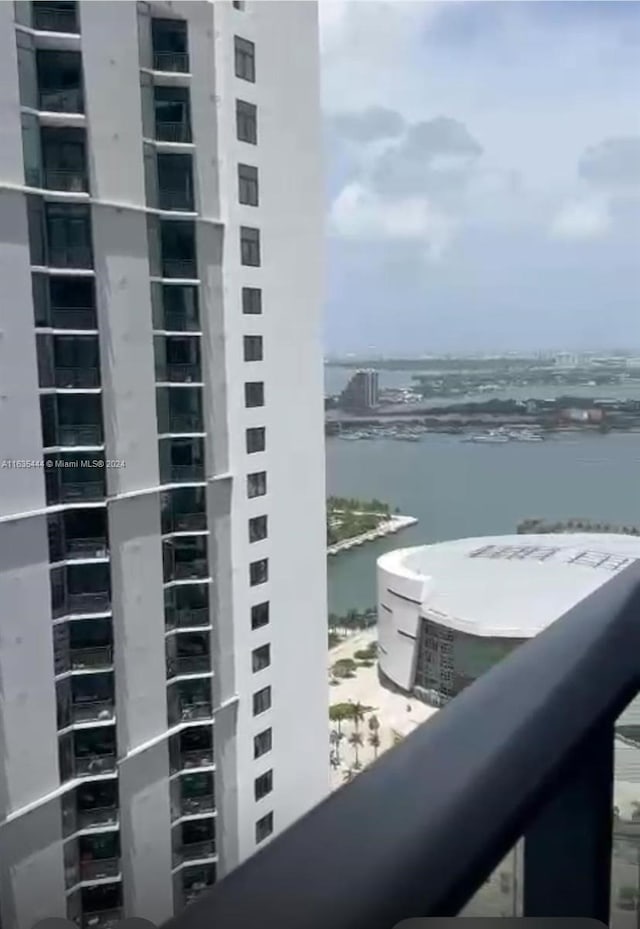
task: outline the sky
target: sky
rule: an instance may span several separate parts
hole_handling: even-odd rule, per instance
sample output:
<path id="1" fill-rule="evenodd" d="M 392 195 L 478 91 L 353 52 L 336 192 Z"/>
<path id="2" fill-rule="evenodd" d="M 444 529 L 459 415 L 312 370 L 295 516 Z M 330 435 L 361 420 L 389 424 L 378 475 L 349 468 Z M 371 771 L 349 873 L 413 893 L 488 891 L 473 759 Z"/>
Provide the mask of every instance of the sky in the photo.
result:
<path id="1" fill-rule="evenodd" d="M 433 353 L 565 349 L 640 348 L 640 3 L 635 0 L 441 0 L 320 0 L 321 44 L 328 232 L 325 341 L 328 354 L 364 353 L 417 355 Z"/>

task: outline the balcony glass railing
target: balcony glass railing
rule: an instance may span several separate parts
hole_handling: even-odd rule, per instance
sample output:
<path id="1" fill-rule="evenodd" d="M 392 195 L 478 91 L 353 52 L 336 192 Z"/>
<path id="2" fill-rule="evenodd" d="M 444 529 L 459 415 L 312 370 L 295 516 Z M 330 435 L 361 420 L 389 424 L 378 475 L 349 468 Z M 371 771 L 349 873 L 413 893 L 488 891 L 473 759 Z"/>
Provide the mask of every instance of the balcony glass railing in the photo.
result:
<path id="1" fill-rule="evenodd" d="M 194 203 L 192 191 L 187 187 L 178 187 L 174 188 L 164 187 L 159 187 L 158 192 L 158 206 L 160 210 L 169 211 L 176 211 L 193 212 L 194 208 Z"/>
<path id="2" fill-rule="evenodd" d="M 114 718 L 115 714 L 115 705 L 113 699 L 104 700 L 76 702 L 71 704 L 71 718 L 74 723 L 79 723 L 97 721 L 106 721 Z"/>
<path id="3" fill-rule="evenodd" d="M 72 424 L 68 425 L 58 424 L 57 431 L 58 445 L 63 447 L 88 446 L 98 446 L 103 444 L 103 433 L 101 424 Z"/>
<path id="4" fill-rule="evenodd" d="M 192 280 L 197 278 L 197 268 L 195 259 L 191 258 L 187 259 L 169 258 L 163 258 L 162 263 L 162 271 L 163 277 L 171 279 L 179 279 Z"/>
<path id="5" fill-rule="evenodd" d="M 69 612 L 79 613 L 90 612 L 100 612 L 109 611 L 111 604 L 111 596 L 109 591 L 96 591 L 92 592 L 67 593 L 66 600 L 66 610 Z"/>
<path id="6" fill-rule="evenodd" d="M 39 107 L 41 111 L 50 112 L 60 112 L 78 114 L 84 113 L 84 102 L 82 89 L 78 87 L 62 88 L 40 89 L 39 100 Z"/>
<path id="7" fill-rule="evenodd" d="M 48 264 L 52 267 L 63 268 L 90 269 L 93 263 L 91 246 L 87 245 L 68 245 L 59 247 L 53 246 L 49 247 L 49 255 Z"/>
<path id="8" fill-rule="evenodd" d="M 182 675 L 197 674 L 205 674 L 211 672 L 211 661 L 208 655 L 195 655 L 191 656 L 180 656 L 167 659 L 167 677 L 170 678 Z"/>
<path id="9" fill-rule="evenodd" d="M 191 143 L 192 139 L 191 127 L 189 123 L 185 122 L 176 122 L 161 120 L 156 120 L 156 140 L 176 143 Z"/>
<path id="10" fill-rule="evenodd" d="M 158 369 L 157 380 L 178 383 L 200 382 L 202 378 L 202 373 L 200 363 L 166 363 Z"/>
<path id="11" fill-rule="evenodd" d="M 45 169 L 45 188 L 52 190 L 56 190 L 68 192 L 88 192 L 88 187 L 87 175 L 84 172 L 75 170 L 49 169 Z"/>
<path id="12" fill-rule="evenodd" d="M 212 706 L 210 701 L 201 701 L 197 702 L 182 702 L 179 708 L 180 720 L 187 721 L 197 719 L 209 719 L 212 715 Z"/>
<path id="13" fill-rule="evenodd" d="M 72 670 L 86 670 L 109 669 L 113 664 L 113 652 L 111 646 L 97 646 L 99 647 L 71 649 L 69 653 L 69 663 Z"/>
<path id="14" fill-rule="evenodd" d="M 201 842 L 191 843 L 183 846 L 175 852 L 173 857 L 174 863 L 174 867 L 178 866 L 187 861 L 200 860 L 204 860 L 215 856 L 215 842 L 211 840 Z"/>
<path id="15" fill-rule="evenodd" d="M 172 531 L 176 532 L 203 531 L 207 529 L 206 513 L 202 512 L 194 513 L 182 513 L 173 515 L 172 525 L 173 527 Z"/>
<path id="16" fill-rule="evenodd" d="M 72 502 L 80 500 L 99 501 L 105 497 L 106 491 L 104 481 L 61 481 L 59 487 L 59 492 L 60 502 Z"/>
<path id="17" fill-rule="evenodd" d="M 200 331 L 200 321 L 192 314 L 190 315 L 184 312 L 164 309 L 163 324 L 165 330 L 171 332 L 176 332 L 189 331 L 196 332 Z"/>
<path id="18" fill-rule="evenodd" d="M 153 67 L 155 71 L 189 73 L 189 58 L 188 53 L 184 52 L 164 51 L 158 51 L 153 53 Z"/>
<path id="19" fill-rule="evenodd" d="M 115 754 L 99 754 L 95 754 L 76 756 L 74 760 L 74 768 L 75 776 L 79 777 L 86 776 L 96 776 L 115 772 L 117 767 L 117 760 Z"/>
<path id="20" fill-rule="evenodd" d="M 83 330 L 91 330 L 97 328 L 97 320 L 95 308 L 89 307 L 51 307 L 51 324 L 53 328 Z"/>
<path id="21" fill-rule="evenodd" d="M 79 32 L 77 14 L 74 4 L 67 9 L 44 5 L 40 3 L 32 3 L 33 17 L 33 28 L 37 30 L 44 31 L 72 34 L 76 34 Z"/>
<path id="22" fill-rule="evenodd" d="M 163 483 L 174 483 L 200 481 L 204 481 L 204 464 L 201 462 L 187 465 L 171 465 L 166 470 L 163 476 Z"/>
<path id="23" fill-rule="evenodd" d="M 196 768 L 208 767 L 212 766 L 214 762 L 213 757 L 213 746 L 201 749 L 184 751 L 180 752 L 177 760 L 178 766 L 175 770 L 188 770 Z"/>
<path id="24" fill-rule="evenodd" d="M 106 538 L 67 538 L 65 540 L 65 555 L 69 557 L 90 558 L 106 557 L 108 554 L 108 547 Z"/>
<path id="25" fill-rule="evenodd" d="M 196 558 L 187 562 L 177 562 L 173 564 L 171 571 L 172 580 L 186 580 L 206 577 L 208 572 L 208 563 L 206 558 Z"/>
<path id="26" fill-rule="evenodd" d="M 82 917 L 82 929 L 116 929 L 122 919 L 123 910 L 119 908 L 109 910 L 84 913 Z"/>
<path id="27" fill-rule="evenodd" d="M 96 388 L 100 386 L 100 372 L 99 368 L 90 366 L 64 367 L 55 366 L 55 381 L 56 387 L 64 389 L 85 388 Z"/>
<path id="28" fill-rule="evenodd" d="M 209 625 L 209 611 L 207 607 L 195 608 L 184 608 L 172 607 L 165 610 L 165 621 L 166 627 L 170 629 L 190 627 L 199 627 Z"/>
<path id="29" fill-rule="evenodd" d="M 191 412 L 187 412 L 181 413 L 175 412 L 169 414 L 169 431 L 176 434 L 187 433 L 197 433 L 203 431 L 203 426 L 202 417 L 199 413 Z"/>
<path id="30" fill-rule="evenodd" d="M 76 820 L 78 829 L 88 829 L 96 827 L 117 825 L 118 819 L 118 808 L 115 806 L 104 807 L 80 810 L 78 811 Z"/>
<path id="31" fill-rule="evenodd" d="M 117 858 L 102 858 L 90 860 L 80 862 L 80 879 L 84 882 L 95 881 L 110 878 L 118 877 L 120 873 L 120 860 Z"/>
<path id="32" fill-rule="evenodd" d="M 213 794 L 206 795 L 181 798 L 180 805 L 181 814 L 186 816 L 212 812 L 215 810 L 215 802 Z"/>

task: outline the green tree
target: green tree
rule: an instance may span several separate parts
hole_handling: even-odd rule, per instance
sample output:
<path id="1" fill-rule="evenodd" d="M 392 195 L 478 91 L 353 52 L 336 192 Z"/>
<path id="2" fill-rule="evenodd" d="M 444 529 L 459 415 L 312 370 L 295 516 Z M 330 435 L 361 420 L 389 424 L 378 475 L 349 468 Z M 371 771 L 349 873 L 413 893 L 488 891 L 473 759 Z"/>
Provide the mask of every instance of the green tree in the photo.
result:
<path id="1" fill-rule="evenodd" d="M 349 744 L 353 747 L 354 751 L 354 767 L 358 769 L 359 763 L 359 750 L 363 743 L 363 739 L 362 735 L 359 731 L 355 731 L 348 737 Z"/>
<path id="2" fill-rule="evenodd" d="M 364 721 L 365 717 L 365 708 L 363 704 L 358 701 L 351 704 L 351 712 L 350 717 L 354 725 L 356 732 L 358 732 L 360 723 Z"/>
<path id="3" fill-rule="evenodd" d="M 332 704 L 329 709 L 329 717 L 331 721 L 336 723 L 338 735 L 342 736 L 342 722 L 349 717 L 349 712 L 346 704 Z"/>
<path id="4" fill-rule="evenodd" d="M 368 741 L 370 746 L 374 749 L 374 759 L 377 759 L 380 747 L 381 741 L 378 732 L 372 732 L 369 737 Z"/>
<path id="5" fill-rule="evenodd" d="M 333 729 L 330 734 L 330 742 L 332 746 L 332 754 L 334 754 L 337 761 L 338 765 L 341 763 L 340 754 L 340 744 L 343 738 L 343 734 L 336 729 Z"/>

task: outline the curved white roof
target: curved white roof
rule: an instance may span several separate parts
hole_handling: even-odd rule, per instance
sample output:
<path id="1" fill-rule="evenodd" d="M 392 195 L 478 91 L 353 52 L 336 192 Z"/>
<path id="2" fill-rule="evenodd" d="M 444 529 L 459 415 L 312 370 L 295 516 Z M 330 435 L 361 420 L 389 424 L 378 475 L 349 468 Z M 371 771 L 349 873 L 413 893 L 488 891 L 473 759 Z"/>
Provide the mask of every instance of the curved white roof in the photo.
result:
<path id="1" fill-rule="evenodd" d="M 421 613 L 445 626 L 477 635 L 527 639 L 536 634 L 602 585 L 616 573 L 640 557 L 640 537 L 616 534 L 586 533 L 540 534 L 470 538 L 393 551 L 378 558 L 379 568 L 398 577 L 423 581 Z M 382 596 L 393 607 L 393 588 L 390 583 Z"/>

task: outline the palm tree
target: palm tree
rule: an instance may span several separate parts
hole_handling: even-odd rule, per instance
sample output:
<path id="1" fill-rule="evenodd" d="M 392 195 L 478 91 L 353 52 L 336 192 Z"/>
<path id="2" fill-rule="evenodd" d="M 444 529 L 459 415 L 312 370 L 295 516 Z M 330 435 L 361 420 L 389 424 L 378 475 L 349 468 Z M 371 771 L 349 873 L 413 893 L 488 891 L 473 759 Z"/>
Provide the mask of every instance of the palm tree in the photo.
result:
<path id="1" fill-rule="evenodd" d="M 354 766 L 356 769 L 359 765 L 359 749 L 363 744 L 363 738 L 361 733 L 355 730 L 349 737 L 348 742 L 353 746 L 355 758 L 355 762 Z"/>
<path id="2" fill-rule="evenodd" d="M 369 737 L 368 741 L 370 746 L 374 749 L 374 760 L 376 760 L 378 756 L 378 752 L 380 747 L 381 741 L 378 732 L 372 732 Z"/>
<path id="3" fill-rule="evenodd" d="M 359 701 L 352 704 L 350 714 L 351 720 L 353 721 L 356 732 L 358 732 L 360 722 L 364 721 L 364 706 Z"/>
<path id="4" fill-rule="evenodd" d="M 333 729 L 330 734 L 330 742 L 332 746 L 332 753 L 334 754 L 337 761 L 338 765 L 341 763 L 340 754 L 340 743 L 343 737 L 342 733 L 335 729 Z"/>
<path id="5" fill-rule="evenodd" d="M 342 737 L 342 732 L 341 727 L 342 723 L 350 714 L 349 710 L 342 704 L 332 704 L 329 709 L 329 719 L 337 724 L 337 730 L 340 740 Z"/>

